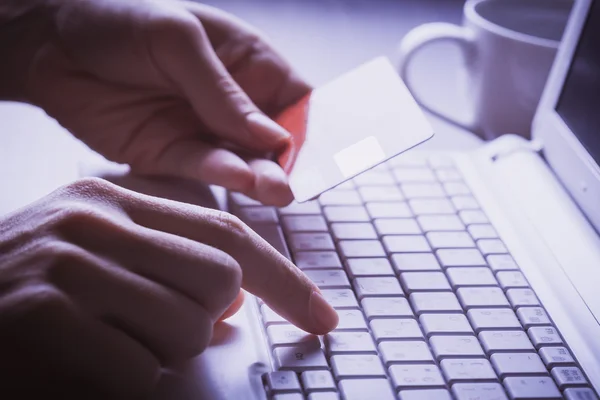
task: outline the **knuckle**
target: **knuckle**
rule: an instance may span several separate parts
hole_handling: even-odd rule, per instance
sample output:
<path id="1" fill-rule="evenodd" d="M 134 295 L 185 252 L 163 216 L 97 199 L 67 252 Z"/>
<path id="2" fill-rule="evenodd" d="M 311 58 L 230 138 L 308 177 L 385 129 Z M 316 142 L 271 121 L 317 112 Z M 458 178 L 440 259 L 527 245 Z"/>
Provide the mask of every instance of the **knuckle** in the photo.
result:
<path id="1" fill-rule="evenodd" d="M 226 236 L 230 240 L 238 241 L 247 238 L 248 234 L 248 228 L 246 224 L 240 219 L 236 216 L 224 211 L 215 211 L 216 215 L 211 220 L 215 222 L 214 227 L 218 229 L 220 233 Z"/>
<path id="2" fill-rule="evenodd" d="M 100 195 L 104 197 L 114 196 L 118 192 L 115 185 L 103 179 L 95 177 L 88 177 L 73 182 L 59 189 L 59 193 L 68 197 L 85 197 L 83 198 L 94 197 Z"/>
<path id="3" fill-rule="evenodd" d="M 50 285 L 45 284 L 43 285 L 37 285 L 34 287 L 28 287 L 24 295 L 24 299 L 20 307 L 20 311 L 24 314 L 46 316 L 54 316 L 68 312 L 72 308 L 72 303 L 68 296 L 58 289 Z"/>
<path id="4" fill-rule="evenodd" d="M 99 222 L 107 219 L 106 217 L 99 207 L 95 207 L 93 203 L 87 203 L 74 201 L 72 202 L 66 202 L 59 204 L 57 208 L 52 211 L 48 226 L 59 232 L 77 230 L 95 225 Z"/>
<path id="5" fill-rule="evenodd" d="M 163 13 L 159 16 L 152 18 L 148 23 L 147 27 L 151 40 L 155 40 L 159 43 L 164 43 L 165 45 L 182 44 L 186 44 L 191 42 L 195 42 L 198 38 L 206 38 L 206 33 L 201 23 L 189 13 L 173 11 Z"/>

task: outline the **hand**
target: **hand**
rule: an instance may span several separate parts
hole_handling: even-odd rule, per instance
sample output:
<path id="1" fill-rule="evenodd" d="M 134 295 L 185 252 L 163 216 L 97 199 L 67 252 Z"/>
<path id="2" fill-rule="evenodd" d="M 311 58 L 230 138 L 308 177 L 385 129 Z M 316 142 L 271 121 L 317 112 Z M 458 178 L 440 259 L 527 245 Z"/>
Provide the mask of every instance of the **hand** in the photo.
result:
<path id="1" fill-rule="evenodd" d="M 196 355 L 206 347 L 211 337 L 213 326 L 235 300 L 241 287 L 259 296 L 276 311 L 304 330 L 322 335 L 337 326 L 337 314 L 322 298 L 317 287 L 292 264 L 234 216 L 222 212 L 135 193 L 98 179 L 85 179 L 63 188 L 27 208 L 0 221 L 0 343 L 2 387 L 17 390 L 20 398 L 28 398 L 29 393 L 71 395 L 88 398 L 92 388 L 103 392 L 104 398 L 128 398 L 149 392 L 159 376 L 161 366 Z"/>
<path id="2" fill-rule="evenodd" d="M 269 118 L 311 90 L 256 30 L 230 15 L 210 7 L 190 2 L 159 0 L 124 1 L 120 0 L 56 0 L 50 18 L 48 38 L 37 52 L 29 69 L 26 98 L 40 107 L 89 146 L 111 160 L 130 164 L 134 173 L 168 175 L 194 179 L 242 192 L 267 204 L 283 206 L 293 199 L 285 174 L 275 163 L 264 158 L 267 154 L 281 149 L 288 142 L 289 134 Z"/>

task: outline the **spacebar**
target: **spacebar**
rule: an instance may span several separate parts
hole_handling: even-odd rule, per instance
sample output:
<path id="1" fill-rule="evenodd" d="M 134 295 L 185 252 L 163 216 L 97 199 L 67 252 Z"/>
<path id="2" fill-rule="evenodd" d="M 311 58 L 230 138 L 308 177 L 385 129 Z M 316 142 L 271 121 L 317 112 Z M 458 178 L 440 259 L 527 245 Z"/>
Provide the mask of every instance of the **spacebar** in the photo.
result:
<path id="1" fill-rule="evenodd" d="M 291 260 L 291 257 L 286 243 L 284 237 L 281 227 L 277 225 L 269 224 L 254 224 L 249 226 L 269 243 L 277 250 L 287 258 Z"/>

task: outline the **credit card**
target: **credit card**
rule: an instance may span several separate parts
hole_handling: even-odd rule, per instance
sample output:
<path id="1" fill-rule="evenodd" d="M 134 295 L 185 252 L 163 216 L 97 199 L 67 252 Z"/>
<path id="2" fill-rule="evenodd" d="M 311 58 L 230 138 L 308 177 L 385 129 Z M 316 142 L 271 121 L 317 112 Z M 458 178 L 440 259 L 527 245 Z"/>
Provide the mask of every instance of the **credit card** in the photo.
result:
<path id="1" fill-rule="evenodd" d="M 290 186 L 297 202 L 303 202 L 314 198 L 322 193 L 431 138 L 434 132 L 427 119 L 387 58 L 379 57 L 348 72 L 328 83 L 313 90 L 303 98 L 277 116 L 276 121 L 291 133 L 292 137 L 289 145 L 276 159 L 288 176 Z"/>

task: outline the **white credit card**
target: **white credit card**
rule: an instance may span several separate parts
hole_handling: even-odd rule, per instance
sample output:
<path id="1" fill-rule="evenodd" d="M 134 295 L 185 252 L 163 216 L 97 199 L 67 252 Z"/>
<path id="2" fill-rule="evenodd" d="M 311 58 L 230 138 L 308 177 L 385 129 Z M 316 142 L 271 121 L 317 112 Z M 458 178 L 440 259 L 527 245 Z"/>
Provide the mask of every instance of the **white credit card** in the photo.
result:
<path id="1" fill-rule="evenodd" d="M 289 145 L 277 160 L 287 174 L 292 192 L 298 202 L 307 201 L 373 167 L 433 137 L 433 130 L 420 108 L 386 57 L 381 57 L 368 62 L 328 83 L 314 90 L 295 104 L 285 110 L 275 120 L 293 135 Z"/>

